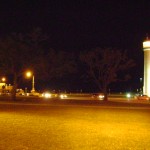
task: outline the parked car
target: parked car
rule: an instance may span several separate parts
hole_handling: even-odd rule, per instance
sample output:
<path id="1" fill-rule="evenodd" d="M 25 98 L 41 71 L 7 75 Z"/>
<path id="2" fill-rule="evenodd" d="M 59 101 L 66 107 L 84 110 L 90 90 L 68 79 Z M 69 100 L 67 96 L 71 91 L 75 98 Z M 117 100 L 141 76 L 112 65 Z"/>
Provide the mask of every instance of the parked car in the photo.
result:
<path id="1" fill-rule="evenodd" d="M 60 92 L 59 97 L 60 99 L 64 99 L 67 98 L 67 94 L 61 93 Z"/>
<path id="2" fill-rule="evenodd" d="M 51 98 L 52 96 L 53 95 L 49 92 L 44 92 L 43 94 L 42 92 L 42 97 L 47 98 Z"/>
<path id="3" fill-rule="evenodd" d="M 24 90 L 20 89 L 17 89 L 16 91 L 16 95 L 19 96 L 24 96 L 25 95 Z"/>
<path id="4" fill-rule="evenodd" d="M 150 100 L 150 97 L 146 95 L 139 95 L 135 97 L 137 100 Z"/>
<path id="5" fill-rule="evenodd" d="M 92 98 L 102 100 L 104 100 L 104 94 L 102 93 L 94 93 L 93 95 L 92 93 Z"/>

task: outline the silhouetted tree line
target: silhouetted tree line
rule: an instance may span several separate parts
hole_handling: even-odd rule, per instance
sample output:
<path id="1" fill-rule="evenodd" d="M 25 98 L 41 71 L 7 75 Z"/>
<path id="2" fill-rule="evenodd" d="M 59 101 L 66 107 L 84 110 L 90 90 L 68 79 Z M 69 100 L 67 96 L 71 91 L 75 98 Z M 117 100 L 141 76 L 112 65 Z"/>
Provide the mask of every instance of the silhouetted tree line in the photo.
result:
<path id="1" fill-rule="evenodd" d="M 107 89 L 109 85 L 113 82 L 120 81 L 124 81 L 129 80 L 130 76 L 127 71 L 135 65 L 133 60 L 128 58 L 125 52 L 117 49 L 103 48 L 98 48 L 88 51 L 82 52 L 78 55 L 73 52 L 61 51 L 55 50 L 44 45 L 49 40 L 50 40 L 46 34 L 44 34 L 40 28 L 36 28 L 31 32 L 26 34 L 14 33 L 4 37 L 0 39 L 0 66 L 1 74 L 10 75 L 13 77 L 13 82 L 12 99 L 15 100 L 16 96 L 16 90 L 21 80 L 24 76 L 25 72 L 29 69 L 33 71 L 36 76 L 41 80 L 47 80 L 55 78 L 61 78 L 68 75 L 75 75 L 80 78 L 81 76 L 80 71 L 82 68 L 82 73 L 84 73 L 84 80 L 89 81 L 89 79 L 93 81 L 97 86 L 101 92 L 104 92 L 106 100 L 107 100 Z M 123 76 L 119 75 L 123 72 Z"/>

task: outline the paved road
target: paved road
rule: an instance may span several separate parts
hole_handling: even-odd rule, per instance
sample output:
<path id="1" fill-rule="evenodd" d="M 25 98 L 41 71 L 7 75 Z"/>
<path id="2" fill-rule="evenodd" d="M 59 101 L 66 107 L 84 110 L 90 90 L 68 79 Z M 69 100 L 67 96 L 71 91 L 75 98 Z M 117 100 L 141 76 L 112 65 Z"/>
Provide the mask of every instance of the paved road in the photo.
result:
<path id="1" fill-rule="evenodd" d="M 149 126 L 150 122 L 150 109 L 142 107 L 137 109 L 134 107 L 113 107 L 101 106 L 79 105 L 58 105 L 36 104 L 23 104 L 17 103 L 9 104 L 11 103 L 3 104 L 1 102 L 0 107 L 0 149 L 3 150 L 56 150 L 100 150 L 98 149 L 107 150 L 126 150 L 130 149 L 137 150 L 150 150 L 150 130 Z"/>

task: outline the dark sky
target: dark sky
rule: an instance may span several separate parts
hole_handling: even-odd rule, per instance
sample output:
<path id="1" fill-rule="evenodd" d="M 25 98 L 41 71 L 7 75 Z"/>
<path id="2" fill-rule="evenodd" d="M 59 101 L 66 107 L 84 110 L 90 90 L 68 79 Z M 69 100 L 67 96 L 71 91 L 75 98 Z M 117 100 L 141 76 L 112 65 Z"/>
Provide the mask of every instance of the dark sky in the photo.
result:
<path id="1" fill-rule="evenodd" d="M 127 0 L 129 1 L 123 0 L 82 0 L 21 0 L 8 0 L 6 1 L 1 1 L 0 10 L 0 33 L 1 35 L 13 32 L 27 32 L 31 31 L 34 27 L 41 27 L 45 33 L 47 33 L 50 37 L 50 41 L 51 47 L 57 48 L 68 49 L 80 49 L 78 50 L 93 48 L 98 46 L 103 47 L 117 47 L 123 49 L 133 49 L 135 52 L 137 48 L 141 48 L 141 42 L 146 37 L 146 33 L 150 33 L 150 2 L 142 0 Z"/>
<path id="2" fill-rule="evenodd" d="M 142 47 L 142 42 L 145 38 L 146 34 L 150 34 L 150 0 L 86 0 L 2 0 L 0 6 L 0 35 L 9 34 L 13 32 L 19 32 L 23 33 L 30 32 L 34 28 L 38 27 L 42 28 L 43 32 L 49 34 L 49 41 L 50 47 L 56 49 L 67 50 L 72 51 L 85 50 L 97 47 L 113 47 L 128 50 L 130 57 L 134 57 L 138 63 L 139 67 L 135 72 L 137 78 L 141 77 L 142 73 L 143 64 Z"/>

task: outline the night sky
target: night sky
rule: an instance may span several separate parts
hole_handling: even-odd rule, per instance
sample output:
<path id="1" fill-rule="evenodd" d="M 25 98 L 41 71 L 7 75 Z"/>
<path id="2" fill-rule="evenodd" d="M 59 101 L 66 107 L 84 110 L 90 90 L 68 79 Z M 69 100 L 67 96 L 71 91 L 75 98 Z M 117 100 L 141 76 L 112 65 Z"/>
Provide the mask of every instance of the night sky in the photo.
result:
<path id="1" fill-rule="evenodd" d="M 44 32 L 48 34 L 50 38 L 51 47 L 57 48 L 68 49 L 80 49 L 78 50 L 93 48 L 98 46 L 103 47 L 117 47 L 123 49 L 134 49 L 141 48 L 141 41 L 145 38 L 146 34 L 150 32 L 150 2 L 142 0 L 137 1 L 131 0 L 127 1 L 117 0 L 119 1 L 109 0 L 104 1 L 98 0 L 58 0 L 18 0 L 7 1 L 1 2 L 0 11 L 0 34 L 5 34 L 13 32 L 30 32 L 33 28 L 38 27 L 42 28 Z"/>
<path id="2" fill-rule="evenodd" d="M 117 48 L 129 51 L 129 56 L 135 59 L 138 63 L 139 67 L 136 73 L 137 78 L 141 77 L 142 73 L 143 59 L 142 46 L 142 42 L 145 38 L 146 34 L 150 34 L 150 1 L 146 0 L 120 0 L 116 1 L 112 0 L 67 0 L 69 1 L 63 0 L 13 0 L 9 1 L 1 1 L 0 8 L 0 34 L 1 36 L 15 32 L 19 32 L 24 33 L 32 31 L 33 28 L 40 27 L 44 33 L 48 34 L 49 38 L 49 44 L 51 48 L 70 51 L 79 51 L 91 49 L 97 47 L 108 47 Z"/>

